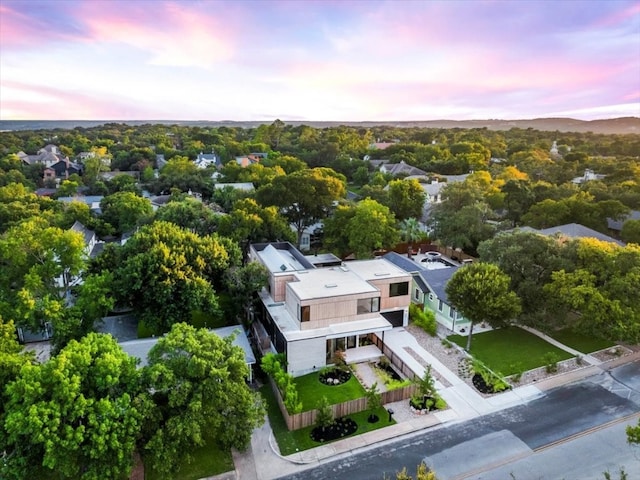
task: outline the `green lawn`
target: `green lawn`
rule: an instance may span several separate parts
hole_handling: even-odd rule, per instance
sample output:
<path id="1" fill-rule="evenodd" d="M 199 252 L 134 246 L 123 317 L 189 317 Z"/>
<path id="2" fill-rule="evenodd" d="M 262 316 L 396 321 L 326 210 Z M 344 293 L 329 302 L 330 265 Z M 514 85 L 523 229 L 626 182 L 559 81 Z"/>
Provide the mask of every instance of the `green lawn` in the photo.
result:
<path id="1" fill-rule="evenodd" d="M 179 472 L 174 478 L 177 480 L 197 480 L 201 478 L 208 477 L 234 470 L 234 465 L 230 450 L 221 450 L 216 444 L 214 438 L 208 438 L 204 447 L 195 448 L 190 452 L 193 457 L 193 463 L 188 463 L 184 462 Z M 159 478 L 156 474 L 149 469 L 146 469 L 145 476 L 145 480 L 154 480 Z"/>
<path id="2" fill-rule="evenodd" d="M 302 401 L 304 411 L 312 410 L 316 408 L 319 400 L 325 395 L 331 405 L 363 397 L 365 396 L 365 391 L 353 373 L 348 382 L 341 385 L 330 386 L 326 385 L 319 381 L 319 373 L 315 372 L 307 375 L 295 378 L 295 382 L 298 392 L 300 401 Z"/>
<path id="3" fill-rule="evenodd" d="M 540 367 L 548 363 L 542 358 L 549 353 L 554 353 L 558 361 L 572 358 L 571 354 L 555 347 L 542 339 L 518 327 L 510 327 L 481 333 L 472 335 L 471 354 L 484 363 L 492 370 L 506 376 Z M 452 335 L 447 338 L 452 342 L 466 348 L 467 336 Z"/>
<path id="4" fill-rule="evenodd" d="M 313 427 L 308 427 L 295 431 L 288 431 L 272 391 L 269 385 L 265 385 L 259 390 L 267 403 L 267 407 L 270 424 L 282 455 L 290 455 L 297 452 L 323 445 L 324 443 L 315 442 L 311 439 L 310 434 Z M 375 411 L 380 419 L 377 423 L 371 424 L 366 420 L 369 415 L 368 411 L 348 416 L 358 423 L 358 430 L 354 435 L 360 434 L 395 424 L 394 420 L 388 422 L 388 414 L 383 406 Z"/>
<path id="5" fill-rule="evenodd" d="M 615 342 L 577 332 L 576 332 L 571 328 L 566 328 L 564 329 L 551 332 L 549 336 L 558 341 L 582 353 L 587 354 L 615 346 Z"/>

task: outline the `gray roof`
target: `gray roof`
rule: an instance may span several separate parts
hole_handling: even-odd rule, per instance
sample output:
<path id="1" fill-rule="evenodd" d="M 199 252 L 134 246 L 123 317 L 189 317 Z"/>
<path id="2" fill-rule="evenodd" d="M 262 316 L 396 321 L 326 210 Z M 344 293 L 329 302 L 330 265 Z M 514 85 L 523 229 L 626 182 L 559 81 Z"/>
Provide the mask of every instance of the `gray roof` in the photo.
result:
<path id="1" fill-rule="evenodd" d="M 249 365 L 256 364 L 256 359 L 250 345 L 246 334 L 240 325 L 208 330 L 222 338 L 228 338 L 232 333 L 237 332 L 232 344 L 242 348 L 245 354 L 245 362 Z M 122 342 L 119 344 L 125 353 L 136 358 L 140 359 L 139 366 L 147 366 L 148 354 L 155 344 L 158 342 L 159 338 L 147 338 Z"/>
<path id="2" fill-rule="evenodd" d="M 76 220 L 70 229 L 83 234 L 85 244 L 87 244 L 88 245 L 91 241 L 94 236 L 95 238 L 95 231 L 91 230 L 84 226 L 81 222 L 77 221 Z"/>
<path id="3" fill-rule="evenodd" d="M 457 271 L 459 267 L 455 266 L 454 267 L 430 270 L 426 268 L 419 263 L 395 252 L 389 252 L 382 257 L 409 273 L 413 273 L 413 278 L 418 286 L 425 292 L 432 292 L 446 303 L 447 297 L 445 290 L 446 285 L 453 274 Z"/>
<path id="4" fill-rule="evenodd" d="M 422 266 L 405 256 L 394 252 L 390 252 L 382 256 L 387 260 L 409 273 L 419 272 L 419 271 L 423 270 Z"/>
<path id="5" fill-rule="evenodd" d="M 573 223 L 569 224 L 561 225 L 540 230 L 527 227 L 520 228 L 521 231 L 530 231 L 550 236 L 558 234 L 573 238 L 594 238 L 598 240 L 614 243 L 621 246 L 626 244 L 611 237 L 579 224 Z"/>
<path id="6" fill-rule="evenodd" d="M 640 220 L 640 211 L 636 210 L 632 210 L 628 215 L 619 220 L 615 220 L 607 217 L 608 229 L 614 230 L 621 231 L 623 226 L 626 221 L 631 220 Z"/>
<path id="7" fill-rule="evenodd" d="M 448 298 L 445 289 L 448 282 L 455 273 L 460 267 L 452 267 L 450 268 L 432 270 L 426 270 L 420 273 L 422 277 L 429 288 L 436 296 L 439 299 L 448 304 Z"/>

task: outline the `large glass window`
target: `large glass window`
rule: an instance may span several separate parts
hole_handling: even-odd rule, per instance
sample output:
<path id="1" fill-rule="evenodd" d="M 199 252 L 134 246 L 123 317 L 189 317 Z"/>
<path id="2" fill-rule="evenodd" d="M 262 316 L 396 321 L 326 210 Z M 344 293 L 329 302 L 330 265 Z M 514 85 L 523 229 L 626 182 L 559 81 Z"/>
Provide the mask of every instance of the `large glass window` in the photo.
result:
<path id="1" fill-rule="evenodd" d="M 400 282 L 398 283 L 394 283 L 390 284 L 389 296 L 392 297 L 399 296 L 408 295 L 409 289 L 409 282 Z"/>
<path id="2" fill-rule="evenodd" d="M 374 312 L 378 312 L 380 308 L 380 298 L 378 297 L 373 298 L 359 299 L 357 302 L 357 314 L 362 314 Z"/>

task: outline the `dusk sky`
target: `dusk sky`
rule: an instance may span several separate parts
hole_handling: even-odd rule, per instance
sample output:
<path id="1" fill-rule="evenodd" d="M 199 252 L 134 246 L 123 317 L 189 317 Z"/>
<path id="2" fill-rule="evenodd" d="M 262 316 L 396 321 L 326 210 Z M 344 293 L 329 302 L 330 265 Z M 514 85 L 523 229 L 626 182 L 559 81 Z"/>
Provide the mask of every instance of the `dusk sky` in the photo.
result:
<path id="1" fill-rule="evenodd" d="M 543 117 L 571 117 L 585 120 L 640 115 L 640 1 L 551 0 L 471 1 L 183 1 L 138 0 L 66 1 L 0 0 L 0 119 L 155 120 L 322 121 L 385 121 L 451 119 L 525 119 Z"/>

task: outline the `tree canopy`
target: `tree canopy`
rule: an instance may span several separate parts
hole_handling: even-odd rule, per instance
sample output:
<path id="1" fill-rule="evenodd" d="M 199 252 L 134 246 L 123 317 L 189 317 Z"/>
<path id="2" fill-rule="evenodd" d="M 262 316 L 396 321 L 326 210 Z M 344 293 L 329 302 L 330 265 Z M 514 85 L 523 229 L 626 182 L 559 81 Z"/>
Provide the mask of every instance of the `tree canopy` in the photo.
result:
<path id="1" fill-rule="evenodd" d="M 233 345 L 231 338 L 222 338 L 204 329 L 196 329 L 182 322 L 174 325 L 168 334 L 161 338 L 149 353 L 149 365 L 145 372 L 146 383 L 153 393 L 154 411 L 145 430 L 144 453 L 154 470 L 166 478 L 173 478 L 182 460 L 188 458 L 194 447 L 203 445 L 206 437 L 214 437 L 222 448 L 232 447 L 243 450 L 248 446 L 253 430 L 263 423 L 265 413 L 259 393 L 253 393 L 245 381 L 249 373 L 243 349 Z"/>
<path id="2" fill-rule="evenodd" d="M 497 265 L 480 262 L 476 262 L 458 269 L 450 279 L 445 288 L 450 303 L 459 311 L 461 315 L 470 320 L 471 326 L 468 336 L 467 350 L 470 350 L 472 334 L 474 325 L 485 321 L 494 328 L 508 325 L 521 312 L 520 298 L 510 289 L 510 279 Z"/>
<path id="3" fill-rule="evenodd" d="M 203 237 L 168 222 L 157 221 L 140 229 L 122 248 L 115 252 L 118 259 L 113 267 L 114 283 L 114 292 L 121 302 L 132 307 L 147 326 L 160 333 L 168 330 L 172 324 L 190 318 L 192 312 L 197 310 L 219 315 L 215 288 L 223 286 L 223 274 L 229 267 L 240 264 L 240 252 L 237 245 L 227 239 L 213 235 Z"/>
<path id="4" fill-rule="evenodd" d="M 22 368 L 20 376 L 6 387 L 8 400 L 5 409 L 4 428 L 7 436 L 6 441 L 7 454 L 2 465 L 3 478 L 101 479 L 126 477 L 131 471 L 135 446 L 148 405 L 145 400 L 145 394 L 141 393 L 136 361 L 123 352 L 114 339 L 108 335 L 91 333 L 80 341 L 71 341 L 59 354 L 43 364 L 28 365 Z"/>
<path id="5" fill-rule="evenodd" d="M 274 205 L 279 208 L 280 212 L 297 231 L 298 243 L 305 228 L 327 217 L 335 202 L 346 195 L 345 177 L 328 168 L 314 168 L 297 171 L 289 175 L 275 177 L 270 185 L 263 186 L 257 193 L 257 200 L 264 206 Z"/>

